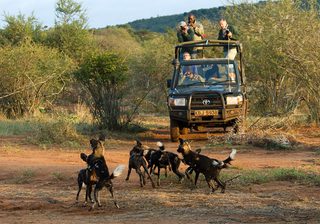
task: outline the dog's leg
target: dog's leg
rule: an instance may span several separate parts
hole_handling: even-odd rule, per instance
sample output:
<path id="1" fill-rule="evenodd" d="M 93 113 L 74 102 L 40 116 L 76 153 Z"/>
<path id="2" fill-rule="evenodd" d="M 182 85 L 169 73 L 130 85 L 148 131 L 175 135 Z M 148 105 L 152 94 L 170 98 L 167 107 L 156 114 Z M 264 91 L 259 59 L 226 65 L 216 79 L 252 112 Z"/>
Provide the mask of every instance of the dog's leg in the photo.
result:
<path id="1" fill-rule="evenodd" d="M 154 173 L 154 165 L 152 164 L 150 164 L 150 171 L 149 172 L 147 171 L 150 175 L 153 175 Z"/>
<path id="2" fill-rule="evenodd" d="M 146 166 L 146 164 L 142 164 L 142 165 L 148 176 L 148 177 L 150 180 L 153 188 L 155 188 L 155 185 L 150 175 Z"/>
<path id="3" fill-rule="evenodd" d="M 223 182 L 217 177 L 214 178 L 214 179 L 218 185 L 218 187 L 221 187 L 221 193 L 224 193 L 225 192 L 226 184 Z"/>
<path id="4" fill-rule="evenodd" d="M 127 176 L 125 180 L 128 181 L 131 173 L 132 167 L 130 166 L 129 165 L 128 172 Z"/>
<path id="5" fill-rule="evenodd" d="M 93 203 L 92 196 L 91 198 L 93 184 L 91 183 L 90 182 L 87 186 L 88 190 L 88 196 L 91 203 Z"/>
<path id="6" fill-rule="evenodd" d="M 93 202 L 91 207 L 90 207 L 89 211 L 92 211 L 94 208 L 97 201 L 97 194 L 96 196 L 97 188 L 97 184 L 94 189 L 94 202 Z"/>
<path id="7" fill-rule="evenodd" d="M 165 168 L 165 177 L 169 176 L 168 175 L 167 165 Z M 170 171 L 170 168 L 169 169 Z"/>
<path id="8" fill-rule="evenodd" d="M 184 176 L 185 175 L 180 172 L 179 171 L 176 165 L 173 165 L 172 167 L 172 171 L 178 176 L 179 180 L 180 184 L 181 183 L 184 177 Z"/>
<path id="9" fill-rule="evenodd" d="M 143 176 L 141 171 L 140 168 L 137 168 L 136 171 L 138 173 L 140 180 L 140 186 L 143 187 L 143 183 L 146 181 L 143 180 Z"/>
<path id="10" fill-rule="evenodd" d="M 98 182 L 95 187 L 94 190 L 94 201 L 92 205 L 89 210 L 89 211 L 93 210 L 96 204 L 97 202 L 98 204 L 98 206 L 101 207 L 101 204 L 99 198 L 99 192 L 102 188 L 103 187 L 101 182 Z"/>
<path id="11" fill-rule="evenodd" d="M 200 173 L 197 171 L 196 170 L 195 179 L 194 186 L 196 187 L 198 179 Z"/>
<path id="12" fill-rule="evenodd" d="M 185 172 L 185 173 L 187 177 L 190 181 L 193 187 L 194 181 L 191 175 L 193 171 L 193 168 L 191 166 L 187 168 Z"/>
<path id="13" fill-rule="evenodd" d="M 160 186 L 160 166 L 158 166 L 157 180 L 157 186 Z"/>
<path id="14" fill-rule="evenodd" d="M 206 177 L 206 181 L 208 185 L 208 186 L 211 190 L 211 193 L 214 193 L 215 189 L 211 178 L 210 177 Z"/>
<path id="15" fill-rule="evenodd" d="M 76 198 L 77 203 L 78 202 L 79 196 L 80 193 L 82 188 L 83 182 L 82 178 L 80 173 L 79 172 L 78 179 L 78 190 Z"/>
<path id="16" fill-rule="evenodd" d="M 116 201 L 114 197 L 113 188 L 112 183 L 108 188 L 112 198 L 115 206 L 119 209 L 120 208 Z"/>

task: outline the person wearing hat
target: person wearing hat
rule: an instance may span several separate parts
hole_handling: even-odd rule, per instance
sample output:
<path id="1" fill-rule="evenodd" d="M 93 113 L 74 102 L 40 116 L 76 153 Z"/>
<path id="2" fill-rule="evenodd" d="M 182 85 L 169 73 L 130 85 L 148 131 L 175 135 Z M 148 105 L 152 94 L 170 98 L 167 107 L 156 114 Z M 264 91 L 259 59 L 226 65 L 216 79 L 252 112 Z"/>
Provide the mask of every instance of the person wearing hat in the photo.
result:
<path id="1" fill-rule="evenodd" d="M 178 25 L 177 34 L 178 41 L 181 43 L 182 42 L 190 41 L 194 40 L 194 30 L 189 28 L 186 22 L 185 21 L 181 21 Z"/>
<path id="2" fill-rule="evenodd" d="M 177 36 L 178 40 L 180 43 L 189 41 L 193 41 L 194 39 L 194 30 L 188 27 L 187 23 L 184 21 L 180 21 L 177 28 Z M 189 52 L 191 55 L 193 50 L 192 48 L 183 48 L 181 54 L 180 53 L 181 57 L 180 59 L 182 59 L 182 56 L 184 52 Z"/>
<path id="3" fill-rule="evenodd" d="M 218 40 L 236 40 L 238 39 L 237 34 L 238 36 L 238 33 L 235 28 L 227 23 L 226 19 L 222 18 L 221 18 L 219 22 L 220 29 L 219 32 L 218 36 Z M 224 57 L 232 60 L 236 57 L 237 51 L 235 47 L 224 46 Z"/>

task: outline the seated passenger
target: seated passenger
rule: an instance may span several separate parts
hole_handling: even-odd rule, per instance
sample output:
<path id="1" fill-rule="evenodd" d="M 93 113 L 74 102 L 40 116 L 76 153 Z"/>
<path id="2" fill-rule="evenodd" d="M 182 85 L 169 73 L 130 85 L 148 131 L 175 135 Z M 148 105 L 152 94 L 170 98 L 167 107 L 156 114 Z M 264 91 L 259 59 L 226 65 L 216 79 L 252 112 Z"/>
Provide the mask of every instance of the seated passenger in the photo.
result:
<path id="1" fill-rule="evenodd" d="M 205 82 L 205 79 L 201 76 L 198 74 L 197 74 L 190 72 L 186 72 L 181 79 L 181 83 L 186 84 L 197 82 Z"/>
<path id="2" fill-rule="evenodd" d="M 207 70 L 205 74 L 205 77 L 207 81 L 214 80 L 218 80 L 222 81 L 222 77 L 223 78 L 220 72 L 219 73 L 219 68 L 217 64 L 214 64 L 211 69 Z"/>
<path id="3" fill-rule="evenodd" d="M 231 72 L 227 75 L 229 76 L 229 80 L 232 82 L 236 82 L 236 74 L 233 72 Z"/>
<path id="4" fill-rule="evenodd" d="M 204 82 L 205 80 L 203 77 L 198 74 L 198 69 L 196 65 L 185 65 L 187 66 L 182 66 L 181 72 L 182 70 L 182 76 L 179 82 L 179 84 L 187 84 L 197 82 Z M 184 52 L 183 57 L 184 60 L 190 60 L 191 58 L 190 54 L 188 52 Z"/>

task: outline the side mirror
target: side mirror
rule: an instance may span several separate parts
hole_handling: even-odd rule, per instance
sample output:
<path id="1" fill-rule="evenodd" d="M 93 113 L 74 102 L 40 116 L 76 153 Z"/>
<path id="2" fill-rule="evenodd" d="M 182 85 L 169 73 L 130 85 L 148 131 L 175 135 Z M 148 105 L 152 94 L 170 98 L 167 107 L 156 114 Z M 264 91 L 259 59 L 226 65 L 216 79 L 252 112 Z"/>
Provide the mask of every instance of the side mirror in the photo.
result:
<path id="1" fill-rule="evenodd" d="M 179 60 L 177 59 L 173 59 L 172 61 L 172 65 L 177 66 L 180 64 Z"/>
<path id="2" fill-rule="evenodd" d="M 168 79 L 167 82 L 167 88 L 170 88 L 171 86 L 171 84 L 172 80 L 170 79 Z"/>

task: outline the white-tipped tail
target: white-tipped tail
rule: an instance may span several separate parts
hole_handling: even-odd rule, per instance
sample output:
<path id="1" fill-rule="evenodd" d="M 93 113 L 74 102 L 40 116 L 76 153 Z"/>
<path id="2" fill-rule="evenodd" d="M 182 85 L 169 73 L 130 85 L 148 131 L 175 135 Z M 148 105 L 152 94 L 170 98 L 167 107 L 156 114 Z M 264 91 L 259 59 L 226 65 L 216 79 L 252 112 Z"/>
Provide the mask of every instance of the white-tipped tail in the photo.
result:
<path id="1" fill-rule="evenodd" d="M 215 160 L 213 160 L 212 165 L 215 166 L 219 165 L 219 162 Z"/>
<path id="2" fill-rule="evenodd" d="M 146 148 L 143 152 L 143 156 L 146 156 L 148 154 L 149 150 L 147 149 Z"/>
<path id="3" fill-rule="evenodd" d="M 157 143 L 158 148 L 159 147 L 163 147 L 163 143 L 159 141 Z"/>
<path id="4" fill-rule="evenodd" d="M 232 149 L 232 152 L 230 153 L 230 157 L 233 161 L 237 152 L 237 150 L 236 149 Z"/>
<path id="5" fill-rule="evenodd" d="M 125 165 L 118 165 L 113 172 L 113 176 L 116 177 L 120 176 L 124 170 L 125 169 Z"/>

